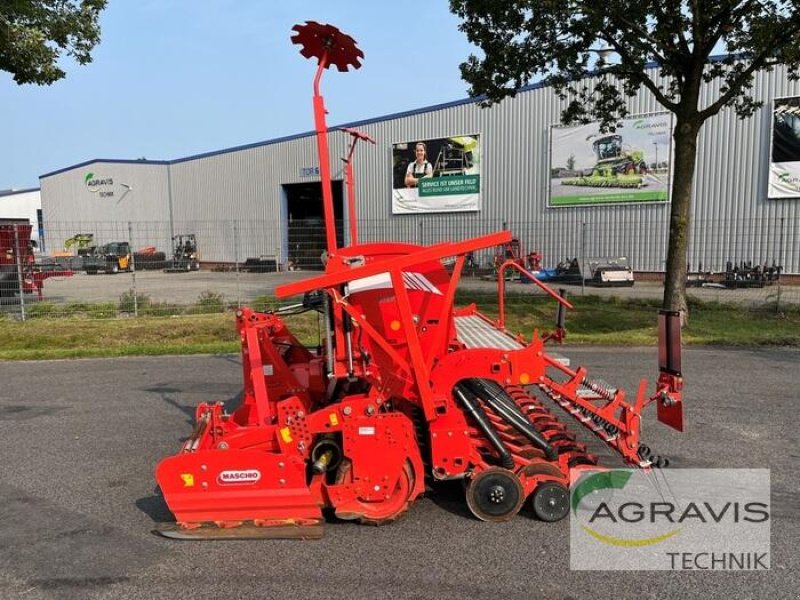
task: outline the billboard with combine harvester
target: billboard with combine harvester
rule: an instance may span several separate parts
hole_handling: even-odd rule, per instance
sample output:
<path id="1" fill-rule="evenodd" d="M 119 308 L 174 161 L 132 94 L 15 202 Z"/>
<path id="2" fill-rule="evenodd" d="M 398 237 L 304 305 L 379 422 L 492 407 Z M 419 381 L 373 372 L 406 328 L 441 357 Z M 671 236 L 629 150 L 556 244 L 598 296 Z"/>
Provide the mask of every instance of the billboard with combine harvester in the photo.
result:
<path id="1" fill-rule="evenodd" d="M 624 119 L 613 132 L 602 133 L 598 122 L 569 127 L 551 127 L 551 146 L 549 207 L 665 202 L 669 201 L 669 194 L 672 152 L 672 121 L 668 112 L 649 116 Z"/>

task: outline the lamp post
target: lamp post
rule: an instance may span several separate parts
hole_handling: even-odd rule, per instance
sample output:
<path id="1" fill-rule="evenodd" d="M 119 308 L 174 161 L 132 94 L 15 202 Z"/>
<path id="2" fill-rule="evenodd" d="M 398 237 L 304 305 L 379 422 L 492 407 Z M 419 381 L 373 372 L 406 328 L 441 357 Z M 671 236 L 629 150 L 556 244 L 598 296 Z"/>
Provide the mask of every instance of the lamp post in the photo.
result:
<path id="1" fill-rule="evenodd" d="M 657 142 L 653 142 L 653 143 L 655 150 L 655 166 L 654 171 L 658 171 L 659 166 L 658 159 L 658 146 Z"/>

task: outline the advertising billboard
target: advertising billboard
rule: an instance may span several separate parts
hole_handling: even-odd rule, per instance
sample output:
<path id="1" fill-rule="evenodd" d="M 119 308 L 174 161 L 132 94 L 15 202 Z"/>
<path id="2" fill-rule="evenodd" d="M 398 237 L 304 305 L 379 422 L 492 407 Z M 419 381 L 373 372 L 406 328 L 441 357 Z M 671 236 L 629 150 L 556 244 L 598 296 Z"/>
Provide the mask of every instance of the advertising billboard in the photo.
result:
<path id="1" fill-rule="evenodd" d="M 768 192 L 768 198 L 772 199 L 785 198 L 800 198 L 800 97 L 790 97 L 774 99 L 772 122 L 772 137 Z"/>
<path id="2" fill-rule="evenodd" d="M 602 133 L 597 122 L 577 126 L 565 127 L 555 126 L 551 128 L 551 146 L 549 207 L 668 202 L 672 157 L 672 121 L 670 112 L 622 120 L 614 132 Z"/>
<path id="3" fill-rule="evenodd" d="M 480 175 L 481 151 L 479 134 L 472 134 L 396 143 L 392 145 L 392 214 L 477 211 L 481 210 Z"/>

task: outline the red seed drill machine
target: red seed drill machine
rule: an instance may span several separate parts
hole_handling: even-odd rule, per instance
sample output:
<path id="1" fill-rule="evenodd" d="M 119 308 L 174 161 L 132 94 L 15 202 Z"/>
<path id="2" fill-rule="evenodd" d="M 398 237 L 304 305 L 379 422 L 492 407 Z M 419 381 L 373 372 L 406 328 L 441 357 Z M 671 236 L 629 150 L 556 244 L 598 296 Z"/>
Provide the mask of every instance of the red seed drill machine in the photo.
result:
<path id="1" fill-rule="evenodd" d="M 157 465 L 156 481 L 177 523 L 161 526 L 160 534 L 179 539 L 240 538 L 316 538 L 322 535 L 325 515 L 372 524 L 392 522 L 426 491 L 426 482 L 463 479 L 467 506 L 482 521 L 504 521 L 516 515 L 527 500 L 537 518 L 553 522 L 569 514 L 569 469 L 599 469 L 598 461 L 550 409 L 559 406 L 618 453 L 627 464 L 647 468 L 666 466 L 666 462 L 640 443 L 642 408 L 655 402 L 659 421 L 683 430 L 680 361 L 680 329 L 677 313 L 660 314 L 660 373 L 654 394 L 648 395 L 644 380 L 631 401 L 624 392 L 590 378 L 584 368 L 571 369 L 567 360 L 545 349 L 545 343 L 563 338 L 563 313 L 570 303 L 513 261 L 504 267 L 519 270 L 556 300 L 560 314 L 555 332 L 541 335 L 535 330 L 530 340 L 507 332 L 501 320 L 486 317 L 474 306 L 454 308 L 456 289 L 468 254 L 510 242 L 511 233 L 503 231 L 467 240 L 422 246 L 405 243 L 358 243 L 352 199 L 352 146 L 347 159 L 351 246 L 336 247 L 326 113 L 319 83 L 325 68 L 359 68 L 363 55 L 352 38 L 332 26 L 310 21 L 292 28 L 303 57 L 317 59 L 313 103 L 326 227 L 327 251 L 324 274 L 276 288 L 279 299 L 303 294 L 303 302 L 264 314 L 245 307 L 237 312 L 237 327 L 241 337 L 244 386 L 242 403 L 228 414 L 222 402 L 200 404 L 196 410 L 196 427 L 177 453 Z M 324 338 L 317 348 L 304 347 L 287 326 L 283 317 L 304 310 L 316 310 L 324 324 Z M 373 140 L 353 130 L 344 130 L 354 139 Z"/>

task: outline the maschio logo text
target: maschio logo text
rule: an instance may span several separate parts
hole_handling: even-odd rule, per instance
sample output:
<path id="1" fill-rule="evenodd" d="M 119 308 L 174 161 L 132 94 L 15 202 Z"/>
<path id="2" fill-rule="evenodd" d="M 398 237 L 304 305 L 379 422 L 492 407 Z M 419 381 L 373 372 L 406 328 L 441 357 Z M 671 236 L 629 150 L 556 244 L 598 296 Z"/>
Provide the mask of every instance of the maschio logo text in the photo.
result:
<path id="1" fill-rule="evenodd" d="M 247 470 L 228 470 L 220 472 L 218 479 L 218 483 L 225 485 L 242 485 L 253 484 L 259 481 L 261 477 L 260 471 L 253 469 Z"/>

